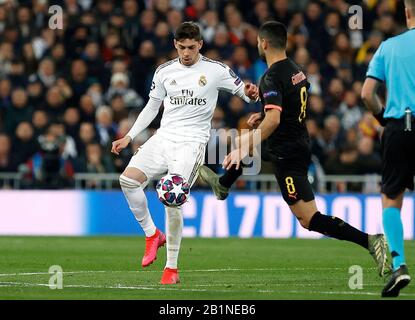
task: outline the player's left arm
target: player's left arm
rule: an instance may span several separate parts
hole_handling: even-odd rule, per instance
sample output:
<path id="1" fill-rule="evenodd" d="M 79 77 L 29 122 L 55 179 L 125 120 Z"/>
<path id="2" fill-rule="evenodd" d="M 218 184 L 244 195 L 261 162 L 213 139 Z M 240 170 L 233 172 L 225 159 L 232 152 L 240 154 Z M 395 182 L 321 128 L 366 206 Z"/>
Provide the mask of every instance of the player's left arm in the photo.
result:
<path id="1" fill-rule="evenodd" d="M 259 99 L 259 90 L 257 86 L 255 84 L 251 83 L 243 83 L 243 84 L 234 94 L 238 96 L 248 103 L 254 103 L 258 101 Z"/>
<path id="2" fill-rule="evenodd" d="M 221 67 L 220 72 L 221 70 L 221 75 L 219 81 L 218 89 L 223 90 L 229 92 L 234 95 L 238 96 L 248 103 L 254 103 L 258 101 L 259 96 L 259 92 L 258 88 L 255 84 L 249 83 L 245 83 L 235 74 L 233 70 L 226 66 L 226 68 Z"/>
<path id="3" fill-rule="evenodd" d="M 266 113 L 264 118 L 261 123 L 256 130 L 250 131 L 244 134 L 240 137 L 239 143 L 237 142 L 238 147 L 227 155 L 224 160 L 222 164 L 223 168 L 228 170 L 234 165 L 236 165 L 236 170 L 238 170 L 240 166 L 241 160 L 253 152 L 254 148 L 271 135 L 278 127 L 280 123 L 281 115 L 281 110 L 278 108 L 270 108 Z"/>

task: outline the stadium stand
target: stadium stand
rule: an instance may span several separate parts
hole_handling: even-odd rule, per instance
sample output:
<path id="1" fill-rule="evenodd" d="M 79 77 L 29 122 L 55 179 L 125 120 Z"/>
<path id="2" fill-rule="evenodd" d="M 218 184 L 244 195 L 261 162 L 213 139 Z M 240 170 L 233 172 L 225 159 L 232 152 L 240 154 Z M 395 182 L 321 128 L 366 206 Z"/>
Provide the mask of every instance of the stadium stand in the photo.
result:
<path id="1" fill-rule="evenodd" d="M 255 0 L 233 1 L 207 0 L 126 0 L 122 1 L 98 0 L 26 1 L 0 0 L 0 187 L 37 188 L 73 188 L 78 176 L 78 186 L 97 188 L 96 180 L 81 180 L 82 174 L 110 174 L 109 179 L 122 171 L 138 144 L 142 143 L 157 129 L 162 111 L 147 131 L 117 158 L 110 154 L 111 142 L 125 134 L 147 101 L 154 71 L 161 64 L 176 57 L 172 33 L 182 21 L 190 20 L 198 22 L 203 32 L 204 45 L 202 52 L 205 56 L 228 64 L 242 79 L 257 83 L 267 65 L 258 57 L 256 39 L 259 24 L 274 18 L 286 24 L 289 31 L 288 53 L 308 74 L 311 84 L 307 125 L 312 140 L 313 164 L 311 171 L 332 175 L 357 175 L 376 174 L 380 172 L 379 136 L 381 128 L 375 119 L 366 111 L 360 98 L 360 92 L 368 64 L 380 42 L 403 31 L 403 1 L 389 0 L 346 1 L 342 0 L 322 1 Z M 260 104 L 251 106 L 226 94 L 221 94 L 213 120 L 213 128 L 244 128 L 249 113 L 260 110 Z M 348 25 L 350 16 L 348 9 L 353 3 L 363 6 L 363 30 L 351 30 Z M 63 29 L 50 30 L 48 8 L 58 4 L 63 10 Z M 243 189 L 252 188 L 252 179 L 244 179 L 238 186 Z M 362 185 L 353 186 L 354 181 L 347 183 L 347 190 L 362 191 Z M 338 181 L 337 192 L 346 188 Z M 263 164 L 263 172 L 267 175 L 267 165 Z"/>

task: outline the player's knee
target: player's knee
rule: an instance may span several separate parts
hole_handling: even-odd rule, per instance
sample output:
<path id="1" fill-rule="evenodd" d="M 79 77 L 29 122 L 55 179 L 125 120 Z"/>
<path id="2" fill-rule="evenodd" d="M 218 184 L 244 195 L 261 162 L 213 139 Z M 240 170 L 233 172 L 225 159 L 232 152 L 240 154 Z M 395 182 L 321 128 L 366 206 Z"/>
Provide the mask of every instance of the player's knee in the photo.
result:
<path id="1" fill-rule="evenodd" d="M 403 203 L 404 190 L 401 191 L 387 194 L 384 191 L 382 194 L 382 204 L 383 208 L 395 207 L 396 208 L 401 208 Z"/>
<path id="2" fill-rule="evenodd" d="M 141 183 L 133 179 L 128 177 L 123 174 L 121 174 L 119 178 L 119 182 L 121 187 L 123 190 L 134 189 L 141 187 Z"/>
<path id="3" fill-rule="evenodd" d="M 126 198 L 130 208 L 134 213 L 139 212 L 144 212 L 147 208 L 147 200 L 144 193 L 142 189 L 142 185 L 141 183 L 122 174 L 119 178 L 120 185 L 123 192 Z"/>
<path id="4" fill-rule="evenodd" d="M 308 219 L 305 217 L 297 217 L 297 219 L 302 227 L 308 230 L 310 225 L 310 219 Z"/>

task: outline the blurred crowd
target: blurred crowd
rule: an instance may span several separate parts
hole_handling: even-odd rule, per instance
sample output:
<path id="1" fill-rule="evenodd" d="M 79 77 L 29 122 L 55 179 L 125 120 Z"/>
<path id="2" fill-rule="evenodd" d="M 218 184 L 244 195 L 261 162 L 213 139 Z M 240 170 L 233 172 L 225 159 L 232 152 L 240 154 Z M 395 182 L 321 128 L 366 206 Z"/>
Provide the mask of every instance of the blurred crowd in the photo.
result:
<path id="1" fill-rule="evenodd" d="M 403 31 L 405 22 L 402 0 L 367 0 L 363 1 L 323 0 L 317 1 L 297 0 L 246 0 L 232 1 L 210 0 L 70 0 L 53 1 L 41 0 L 0 0 L 0 172 L 23 172 L 27 186 L 51 188 L 71 187 L 74 173 L 114 173 L 123 171 L 135 149 L 154 133 L 159 124 L 162 110 L 149 129 L 139 136 L 128 150 L 124 150 L 118 158 L 110 154 L 111 141 L 125 135 L 146 103 L 154 70 L 161 64 L 176 57 L 172 34 L 181 22 L 190 20 L 198 22 L 202 31 L 204 43 L 201 54 L 228 64 L 243 80 L 257 83 L 267 65 L 257 56 L 257 29 L 263 22 L 274 19 L 286 24 L 289 32 L 288 53 L 306 71 L 311 83 L 307 124 L 312 140 L 313 160 L 328 174 L 356 174 L 377 173 L 380 169 L 379 136 L 381 129 L 376 121 L 365 109 L 359 96 L 369 61 L 382 41 Z M 248 105 L 238 98 L 221 93 L 212 122 L 213 128 L 244 128 L 249 113 L 260 110 L 260 105 Z M 363 30 L 349 29 L 349 8 L 353 3 L 363 6 Z M 51 5 L 60 5 L 63 13 L 63 29 L 51 29 L 49 25 L 52 14 L 47 11 Z"/>

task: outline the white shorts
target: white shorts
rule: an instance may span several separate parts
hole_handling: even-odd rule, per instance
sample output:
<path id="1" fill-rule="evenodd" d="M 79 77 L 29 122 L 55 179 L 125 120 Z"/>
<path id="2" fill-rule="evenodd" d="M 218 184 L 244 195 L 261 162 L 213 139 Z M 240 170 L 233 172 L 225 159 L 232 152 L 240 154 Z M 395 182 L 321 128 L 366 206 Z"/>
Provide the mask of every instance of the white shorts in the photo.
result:
<path id="1" fill-rule="evenodd" d="M 135 153 L 131 159 L 127 167 L 133 167 L 138 169 L 146 175 L 147 180 L 143 185 L 144 189 L 150 180 L 158 179 L 168 173 L 173 174 L 179 174 L 185 178 L 191 186 L 195 182 L 198 168 L 204 163 L 205 149 L 206 144 L 198 142 L 177 142 L 169 140 L 156 133 L 141 146 Z"/>

